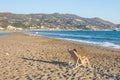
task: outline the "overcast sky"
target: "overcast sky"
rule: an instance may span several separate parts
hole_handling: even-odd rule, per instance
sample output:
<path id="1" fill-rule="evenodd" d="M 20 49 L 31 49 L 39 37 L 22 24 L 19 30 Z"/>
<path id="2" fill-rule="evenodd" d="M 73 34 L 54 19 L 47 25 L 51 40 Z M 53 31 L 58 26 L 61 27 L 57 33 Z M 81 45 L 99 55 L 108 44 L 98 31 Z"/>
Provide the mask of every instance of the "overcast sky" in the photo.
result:
<path id="1" fill-rule="evenodd" d="M 66 13 L 79 15 L 79 16 L 88 18 L 99 17 L 105 20 L 107 20 L 117 24 L 119 23 L 120 25 L 120 0 L 0 0 L 0 12 L 9 12 L 21 14 L 38 13 L 45 13 L 49 14 L 54 13 L 64 13 L 62 14 Z"/>

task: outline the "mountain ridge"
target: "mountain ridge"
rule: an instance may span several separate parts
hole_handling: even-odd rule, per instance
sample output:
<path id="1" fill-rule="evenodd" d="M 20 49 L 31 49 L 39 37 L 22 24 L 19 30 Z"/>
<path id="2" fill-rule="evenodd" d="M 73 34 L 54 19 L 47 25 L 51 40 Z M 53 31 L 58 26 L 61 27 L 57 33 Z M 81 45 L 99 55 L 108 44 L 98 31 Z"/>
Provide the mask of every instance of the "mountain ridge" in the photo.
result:
<path id="1" fill-rule="evenodd" d="M 87 18 L 81 17 L 77 15 L 71 14 L 62 14 L 58 13 L 48 14 L 39 13 L 35 14 L 20 14 L 8 13 L 10 12 L 6 13 L 2 12 L 1 14 L 0 12 L 0 26 L 4 27 L 5 28 L 9 25 L 11 25 L 17 27 L 21 27 L 27 29 L 33 28 L 40 29 L 62 29 L 69 30 L 67 29 L 74 30 L 78 29 L 83 30 L 83 29 L 86 30 L 100 30 L 109 29 L 111 30 L 116 29 L 117 25 L 109 21 L 107 21 L 97 17 L 93 18 Z"/>

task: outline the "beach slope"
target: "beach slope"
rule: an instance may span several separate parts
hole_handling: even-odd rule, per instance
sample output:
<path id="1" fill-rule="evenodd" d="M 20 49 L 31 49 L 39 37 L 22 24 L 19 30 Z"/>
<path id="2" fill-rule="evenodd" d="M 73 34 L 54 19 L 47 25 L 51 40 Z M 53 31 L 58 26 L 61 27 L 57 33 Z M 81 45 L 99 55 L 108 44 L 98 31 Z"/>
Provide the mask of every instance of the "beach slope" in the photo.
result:
<path id="1" fill-rule="evenodd" d="M 1 36 L 0 39 L 0 80 L 109 80 L 107 79 L 114 80 L 120 80 L 120 51 L 115 49 L 111 49 L 100 47 L 93 46 L 82 44 L 75 42 L 57 39 L 55 39 L 39 36 L 31 36 L 19 32 L 6 36 Z M 89 61 L 90 59 L 91 68 L 89 68 L 81 66 L 75 69 L 72 69 L 68 64 L 70 55 L 69 54 L 67 51 L 67 49 L 75 49 L 73 48 L 77 49 L 79 55 L 88 57 Z M 72 58 L 70 58 L 71 60 L 69 61 L 73 62 Z"/>

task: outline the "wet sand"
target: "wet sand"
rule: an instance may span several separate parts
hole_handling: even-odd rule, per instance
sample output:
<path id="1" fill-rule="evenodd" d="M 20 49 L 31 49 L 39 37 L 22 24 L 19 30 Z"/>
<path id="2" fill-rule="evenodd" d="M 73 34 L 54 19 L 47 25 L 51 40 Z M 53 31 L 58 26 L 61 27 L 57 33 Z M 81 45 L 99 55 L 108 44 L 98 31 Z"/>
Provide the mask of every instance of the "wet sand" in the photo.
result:
<path id="1" fill-rule="evenodd" d="M 106 48 L 95 46 L 93 46 L 82 44 L 75 42 L 57 39 L 55 39 L 39 36 L 32 36 L 26 35 L 22 33 L 18 32 L 15 33 L 7 36 L 1 36 L 0 39 L 0 80 L 120 80 L 120 50 Z M 81 66 L 75 69 L 71 68 L 71 65 L 68 64 L 70 55 L 69 54 L 67 51 L 67 49 L 75 49 L 73 48 L 77 49 L 79 55 L 80 54 L 82 56 L 86 56 L 90 60 L 91 68 L 86 68 L 88 67 Z M 72 57 L 70 61 L 73 62 Z"/>

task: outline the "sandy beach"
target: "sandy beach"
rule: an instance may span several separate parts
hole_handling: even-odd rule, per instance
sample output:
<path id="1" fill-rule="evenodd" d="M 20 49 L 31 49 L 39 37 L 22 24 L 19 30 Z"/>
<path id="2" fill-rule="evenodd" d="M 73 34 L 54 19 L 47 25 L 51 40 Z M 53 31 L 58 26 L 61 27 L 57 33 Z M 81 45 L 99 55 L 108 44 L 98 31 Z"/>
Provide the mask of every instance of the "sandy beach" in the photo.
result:
<path id="1" fill-rule="evenodd" d="M 16 33 L 6 36 L 0 36 L 0 80 L 120 80 L 120 50 L 107 48 L 82 44 L 75 42 L 57 39 L 54 39 L 41 36 L 31 36 L 24 34 L 20 32 L 16 32 Z M 70 56 L 67 50 L 68 49 L 75 49 L 73 48 L 77 49 L 79 55 L 80 54 L 82 56 L 86 56 L 90 60 L 91 68 L 86 68 L 88 67 L 81 66 L 75 69 L 72 69 L 68 64 L 69 60 L 68 62 Z M 73 62 L 72 57 L 70 61 Z"/>

